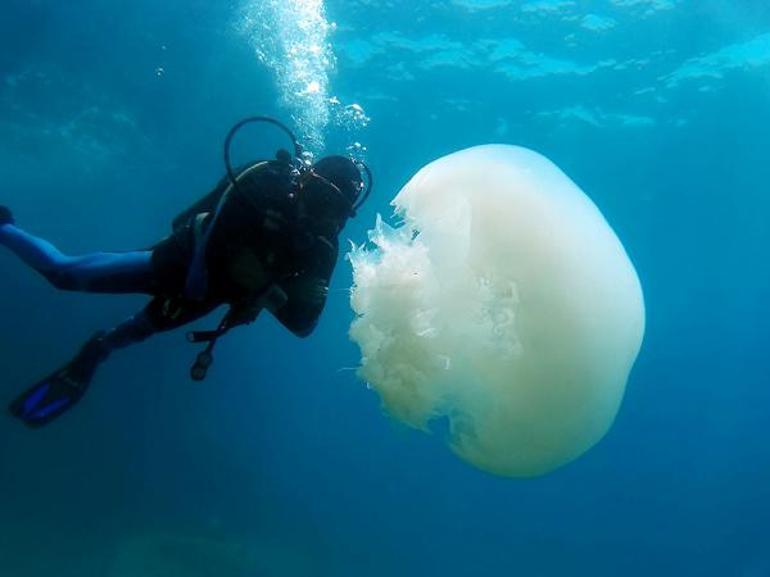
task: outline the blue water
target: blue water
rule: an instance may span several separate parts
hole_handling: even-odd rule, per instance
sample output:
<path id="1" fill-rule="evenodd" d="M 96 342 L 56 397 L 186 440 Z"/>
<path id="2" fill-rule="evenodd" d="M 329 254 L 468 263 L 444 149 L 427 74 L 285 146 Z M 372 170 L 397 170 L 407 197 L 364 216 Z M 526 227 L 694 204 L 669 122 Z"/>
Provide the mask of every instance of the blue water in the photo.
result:
<path id="1" fill-rule="evenodd" d="M 360 353 L 348 338 L 350 265 L 340 261 L 327 308 L 313 337 L 296 340 L 267 317 L 223 340 L 208 382 L 194 385 L 186 376 L 194 352 L 178 331 L 111 358 L 80 407 L 47 430 L 30 432 L 7 417 L 0 417 L 0 576 L 16 577 L 486 576 L 581 577 L 672 575 L 762 577 L 770 574 L 770 411 L 769 308 L 770 7 L 764 2 L 648 0 L 536 1 L 328 1 L 324 10 L 336 66 L 313 70 L 325 97 L 362 105 L 372 122 L 352 126 L 301 114 L 270 59 L 254 56 L 261 39 L 242 28 L 243 12 L 267 7 L 270 2 L 4 0 L 0 17 L 0 203 L 12 206 L 20 224 L 71 251 L 146 247 L 168 232 L 170 219 L 221 177 L 221 139 L 231 124 L 248 113 L 270 114 L 318 129 L 329 152 L 360 142 L 377 180 L 376 193 L 342 236 L 362 243 L 377 213 L 389 214 L 389 201 L 416 169 L 443 154 L 479 143 L 504 142 L 532 147 L 553 159 L 594 199 L 623 240 L 643 282 L 648 311 L 646 339 L 617 421 L 605 439 L 575 462 L 543 478 L 523 481 L 491 477 L 454 458 L 440 438 L 407 429 L 382 414 L 378 397 L 354 376 Z M 86 336 L 133 313 L 145 299 L 57 293 L 6 253 L 0 252 L 2 402 L 68 358 Z M 256 130 L 239 142 L 241 157 L 271 153 L 281 135 Z M 281 3 L 296 17 L 317 3 L 297 1 Z"/>

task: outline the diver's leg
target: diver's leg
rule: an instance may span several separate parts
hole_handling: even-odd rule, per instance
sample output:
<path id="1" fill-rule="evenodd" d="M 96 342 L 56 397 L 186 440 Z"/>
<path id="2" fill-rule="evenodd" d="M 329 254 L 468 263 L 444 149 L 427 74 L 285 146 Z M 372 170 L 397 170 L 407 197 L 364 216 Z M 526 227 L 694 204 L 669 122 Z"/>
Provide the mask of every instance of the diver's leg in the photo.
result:
<path id="1" fill-rule="evenodd" d="M 156 332 L 141 312 L 108 332 L 98 332 L 87 341 L 76 356 L 65 366 L 24 392 L 9 405 L 9 411 L 28 425 L 35 428 L 46 425 L 74 406 L 85 394 L 97 369 L 109 356 L 115 350 L 144 340 Z"/>
<path id="2" fill-rule="evenodd" d="M 156 296 L 145 309 L 108 331 L 97 333 L 85 346 L 83 350 L 90 349 L 90 354 L 81 359 L 82 353 L 69 365 L 75 365 L 79 376 L 86 382 L 90 382 L 96 369 L 115 351 L 144 341 L 157 333 L 169 331 L 185 325 L 206 315 L 217 306 L 212 303 L 199 303 L 185 300 L 179 301 Z"/>
<path id="3" fill-rule="evenodd" d="M 138 251 L 119 253 L 97 253 L 72 257 L 64 254 L 48 241 L 32 235 L 15 226 L 12 221 L 0 225 L 0 244 L 8 248 L 24 262 L 42 275 L 57 288 L 64 290 L 110 293 L 146 293 L 152 289 L 153 284 L 152 251 Z"/>
<path id="4" fill-rule="evenodd" d="M 213 303 L 177 303 L 161 298 L 155 298 L 145 309 L 109 331 L 96 333 L 67 365 L 31 388 L 11 403 L 9 407 L 10 412 L 31 427 L 39 427 L 47 424 L 71 408 L 86 392 L 98 367 L 115 351 L 142 342 L 157 333 L 180 327 L 209 313 L 217 305 Z"/>
<path id="5" fill-rule="evenodd" d="M 108 331 L 101 331 L 95 334 L 84 347 L 89 349 L 91 354 L 82 359 L 78 356 L 75 361 L 78 366 L 78 372 L 90 380 L 97 367 L 109 357 L 112 352 L 143 342 L 157 333 L 173 330 L 203 317 L 217 306 L 212 303 L 199 303 L 185 300 L 179 301 L 156 296 L 145 309 Z"/>

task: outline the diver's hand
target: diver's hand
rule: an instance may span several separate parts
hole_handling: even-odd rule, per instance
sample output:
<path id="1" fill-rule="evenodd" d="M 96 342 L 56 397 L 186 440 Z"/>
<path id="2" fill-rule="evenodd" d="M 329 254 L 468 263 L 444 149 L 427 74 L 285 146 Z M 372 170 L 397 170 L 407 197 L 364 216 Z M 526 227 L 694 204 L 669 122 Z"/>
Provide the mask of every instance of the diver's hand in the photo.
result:
<path id="1" fill-rule="evenodd" d="M 327 284 L 321 279 L 317 279 L 313 284 L 311 290 L 310 299 L 313 304 L 320 307 L 324 305 L 328 296 L 329 288 Z"/>
<path id="2" fill-rule="evenodd" d="M 298 279 L 296 287 L 304 302 L 314 307 L 323 307 L 328 295 L 329 288 L 327 284 L 323 279 L 315 277 L 308 277 L 310 278 Z"/>

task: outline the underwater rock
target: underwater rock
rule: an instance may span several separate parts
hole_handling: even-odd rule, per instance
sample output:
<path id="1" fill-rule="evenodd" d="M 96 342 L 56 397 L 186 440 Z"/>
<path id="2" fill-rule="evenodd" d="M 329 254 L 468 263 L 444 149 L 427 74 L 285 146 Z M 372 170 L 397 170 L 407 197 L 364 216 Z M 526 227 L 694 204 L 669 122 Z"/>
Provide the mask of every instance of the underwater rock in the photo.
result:
<path id="1" fill-rule="evenodd" d="M 140 535 L 124 540 L 119 544 L 107 577 L 249 577 L 253 576 L 276 577 L 307 577 L 317 574 L 309 557 L 302 552 L 282 544 L 236 539 L 217 538 L 205 535 L 157 532 Z"/>

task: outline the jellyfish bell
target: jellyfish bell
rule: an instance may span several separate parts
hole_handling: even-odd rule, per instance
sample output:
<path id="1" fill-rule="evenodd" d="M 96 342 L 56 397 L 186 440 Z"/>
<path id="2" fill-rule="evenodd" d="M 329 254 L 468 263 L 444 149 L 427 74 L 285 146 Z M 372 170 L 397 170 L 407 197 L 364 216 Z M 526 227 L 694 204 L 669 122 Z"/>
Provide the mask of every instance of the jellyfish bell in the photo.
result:
<path id="1" fill-rule="evenodd" d="M 369 236 L 371 244 L 354 248 L 349 256 L 353 269 L 352 307 L 356 314 L 349 333 L 363 354 L 359 374 L 381 397 L 386 412 L 410 425 L 427 431 L 433 419 L 444 417 L 448 424 L 448 444 L 459 457 L 484 470 L 502 476 L 527 477 L 544 474 L 578 457 L 605 436 L 618 411 L 628 377 L 640 349 L 644 331 L 644 304 L 639 278 L 621 242 L 592 201 L 553 163 L 533 150 L 507 145 L 483 145 L 451 154 L 422 167 L 391 202 L 403 224 L 393 229 L 379 218 Z"/>

